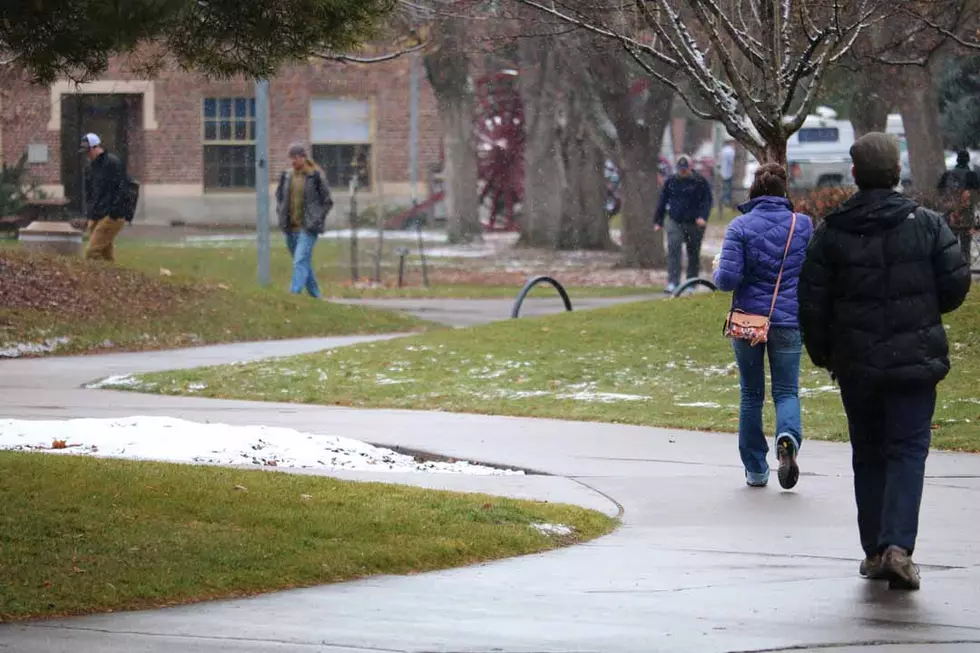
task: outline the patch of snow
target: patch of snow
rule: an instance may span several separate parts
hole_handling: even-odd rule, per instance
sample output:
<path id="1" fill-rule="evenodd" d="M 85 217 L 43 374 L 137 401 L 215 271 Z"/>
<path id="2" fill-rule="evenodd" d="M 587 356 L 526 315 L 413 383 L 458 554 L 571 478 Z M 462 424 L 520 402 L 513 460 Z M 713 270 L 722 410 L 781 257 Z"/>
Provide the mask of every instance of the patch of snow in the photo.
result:
<path id="1" fill-rule="evenodd" d="M 674 405 L 681 407 L 687 407 L 710 408 L 721 408 L 720 404 L 713 402 L 693 402 L 689 403 L 678 403 Z"/>
<path id="2" fill-rule="evenodd" d="M 0 420 L 0 449 L 168 462 L 219 465 L 250 465 L 264 467 L 391 472 L 418 472 L 475 475 L 524 475 L 523 471 L 503 470 L 467 462 L 428 462 L 348 438 L 307 433 L 285 428 L 258 426 L 237 426 L 215 423 L 206 424 L 166 417 L 135 416 L 126 418 L 35 421 L 27 420 Z M 64 447 L 54 449 L 56 441 Z"/>
<path id="3" fill-rule="evenodd" d="M 391 385 L 408 384 L 416 382 L 414 379 L 394 379 L 381 374 L 376 375 L 375 383 L 378 385 Z"/>
<path id="4" fill-rule="evenodd" d="M 539 523 L 534 523 L 530 526 L 542 534 L 554 536 L 569 536 L 574 532 L 572 528 L 563 524 Z"/>
<path id="5" fill-rule="evenodd" d="M 434 248 L 425 252 L 426 256 L 434 258 L 458 258 L 463 259 L 470 258 L 474 259 L 481 258 L 488 258 L 493 256 L 497 253 L 497 249 L 493 247 L 484 245 L 478 246 L 469 245 L 467 246 L 458 246 Z"/>
<path id="6" fill-rule="evenodd" d="M 85 388 L 90 389 L 101 389 L 124 388 L 129 388 L 136 389 L 144 387 L 144 383 L 140 380 L 131 375 L 118 375 L 110 376 L 95 382 L 86 385 Z"/>
<path id="7" fill-rule="evenodd" d="M 383 239 L 387 241 L 403 241 L 418 242 L 418 233 L 413 230 L 384 230 Z M 337 230 L 329 230 L 323 233 L 319 238 L 330 240 L 350 240 L 354 232 L 349 229 L 341 229 Z M 446 233 L 422 231 L 422 241 L 433 243 L 448 243 L 448 237 Z M 377 240 L 378 230 L 362 229 L 357 229 L 357 236 L 358 240 Z"/>
<path id="8" fill-rule="evenodd" d="M 588 390 L 572 393 L 560 394 L 556 395 L 557 398 L 588 402 L 603 403 L 615 403 L 623 401 L 649 401 L 651 398 L 647 396 L 630 394 L 599 392 Z"/>
<path id="9" fill-rule="evenodd" d="M 41 343 L 17 343 L 6 346 L 0 350 L 0 358 L 18 358 L 27 355 L 34 355 L 54 352 L 59 347 L 69 342 L 71 338 L 63 337 L 50 338 Z"/>
<path id="10" fill-rule="evenodd" d="M 806 397 L 817 396 L 821 394 L 834 393 L 839 394 L 839 389 L 832 385 L 826 385 L 813 388 L 800 388 L 800 397 Z"/>

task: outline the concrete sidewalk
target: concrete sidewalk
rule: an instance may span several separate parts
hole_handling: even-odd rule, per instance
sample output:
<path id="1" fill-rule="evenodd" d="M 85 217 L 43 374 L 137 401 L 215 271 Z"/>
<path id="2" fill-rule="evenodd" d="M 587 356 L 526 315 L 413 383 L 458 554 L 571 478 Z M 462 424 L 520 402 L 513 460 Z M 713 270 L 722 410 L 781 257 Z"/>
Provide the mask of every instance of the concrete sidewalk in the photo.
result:
<path id="1" fill-rule="evenodd" d="M 804 475 L 795 493 L 745 488 L 733 437 L 637 427 L 467 415 L 231 402 L 78 389 L 81 383 L 112 374 L 237 361 L 345 344 L 351 339 L 325 340 L 233 345 L 175 352 L 0 362 L 0 402 L 7 417 L 42 418 L 159 415 L 242 424 L 277 425 L 542 470 L 554 475 L 518 479 L 456 478 L 372 475 L 376 479 L 579 503 L 615 514 L 623 506 L 623 528 L 597 542 L 546 554 L 410 577 L 384 577 L 264 596 L 168 609 L 0 627 L 0 650 L 60 653 L 120 653 L 124 651 L 257 652 L 601 652 L 666 651 L 716 653 L 804 650 L 961 653 L 980 649 L 980 457 L 937 453 L 930 458 L 918 560 L 923 569 L 923 591 L 900 595 L 856 576 L 859 556 L 847 445 L 807 442 L 801 459 Z"/>
<path id="2" fill-rule="evenodd" d="M 516 293 L 514 298 L 470 299 L 440 298 L 422 298 L 338 299 L 333 302 L 369 306 L 385 310 L 405 312 L 421 319 L 456 327 L 467 327 L 510 319 Z M 571 291 L 573 311 L 589 310 L 640 301 L 659 300 L 665 297 L 662 293 L 619 297 L 596 297 L 576 298 Z M 541 316 L 565 311 L 564 305 L 556 292 L 554 298 L 529 298 L 524 301 L 520 313 L 520 318 Z"/>

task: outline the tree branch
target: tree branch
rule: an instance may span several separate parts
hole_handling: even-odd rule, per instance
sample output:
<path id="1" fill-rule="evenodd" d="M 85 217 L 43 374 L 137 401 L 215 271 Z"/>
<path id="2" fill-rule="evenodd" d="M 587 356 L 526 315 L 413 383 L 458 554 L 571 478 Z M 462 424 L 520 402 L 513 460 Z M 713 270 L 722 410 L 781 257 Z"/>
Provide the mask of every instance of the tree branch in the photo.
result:
<path id="1" fill-rule="evenodd" d="M 324 53 L 318 53 L 314 56 L 323 60 L 342 63 L 371 64 L 381 63 L 391 61 L 413 53 L 422 51 L 428 44 L 423 42 L 412 47 L 403 49 L 395 52 L 373 57 L 360 57 L 346 54 Z"/>

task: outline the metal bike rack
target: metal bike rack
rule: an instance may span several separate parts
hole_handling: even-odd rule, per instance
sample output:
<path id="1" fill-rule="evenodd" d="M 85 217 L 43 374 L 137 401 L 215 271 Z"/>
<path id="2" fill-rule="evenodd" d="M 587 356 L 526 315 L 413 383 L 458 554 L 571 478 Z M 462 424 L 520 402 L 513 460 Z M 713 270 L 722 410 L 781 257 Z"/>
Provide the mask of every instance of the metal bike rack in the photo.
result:
<path id="1" fill-rule="evenodd" d="M 521 307 L 524 300 L 531 290 L 537 285 L 544 283 L 550 284 L 557 290 L 563 301 L 566 311 L 570 312 L 573 310 L 571 301 L 564 287 L 558 281 L 551 277 L 545 276 L 540 276 L 528 280 L 520 292 L 512 309 L 511 318 L 514 319 L 518 318 Z"/>
<path id="2" fill-rule="evenodd" d="M 710 280 L 702 278 L 693 278 L 680 285 L 672 294 L 672 298 L 677 298 L 683 295 L 687 290 L 692 289 L 697 286 L 703 286 L 714 292 L 718 290 L 717 286 Z"/>

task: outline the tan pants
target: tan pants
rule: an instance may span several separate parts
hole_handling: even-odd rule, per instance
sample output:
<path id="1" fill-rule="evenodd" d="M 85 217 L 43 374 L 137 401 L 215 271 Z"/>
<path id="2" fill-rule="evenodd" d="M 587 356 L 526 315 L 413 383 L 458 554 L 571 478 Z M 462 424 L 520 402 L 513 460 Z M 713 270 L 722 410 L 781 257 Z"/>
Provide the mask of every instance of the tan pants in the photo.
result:
<path id="1" fill-rule="evenodd" d="M 88 220 L 87 232 L 89 240 L 85 253 L 85 258 L 95 260 L 102 260 L 114 262 L 114 240 L 126 224 L 124 219 L 106 217 L 98 221 Z"/>

